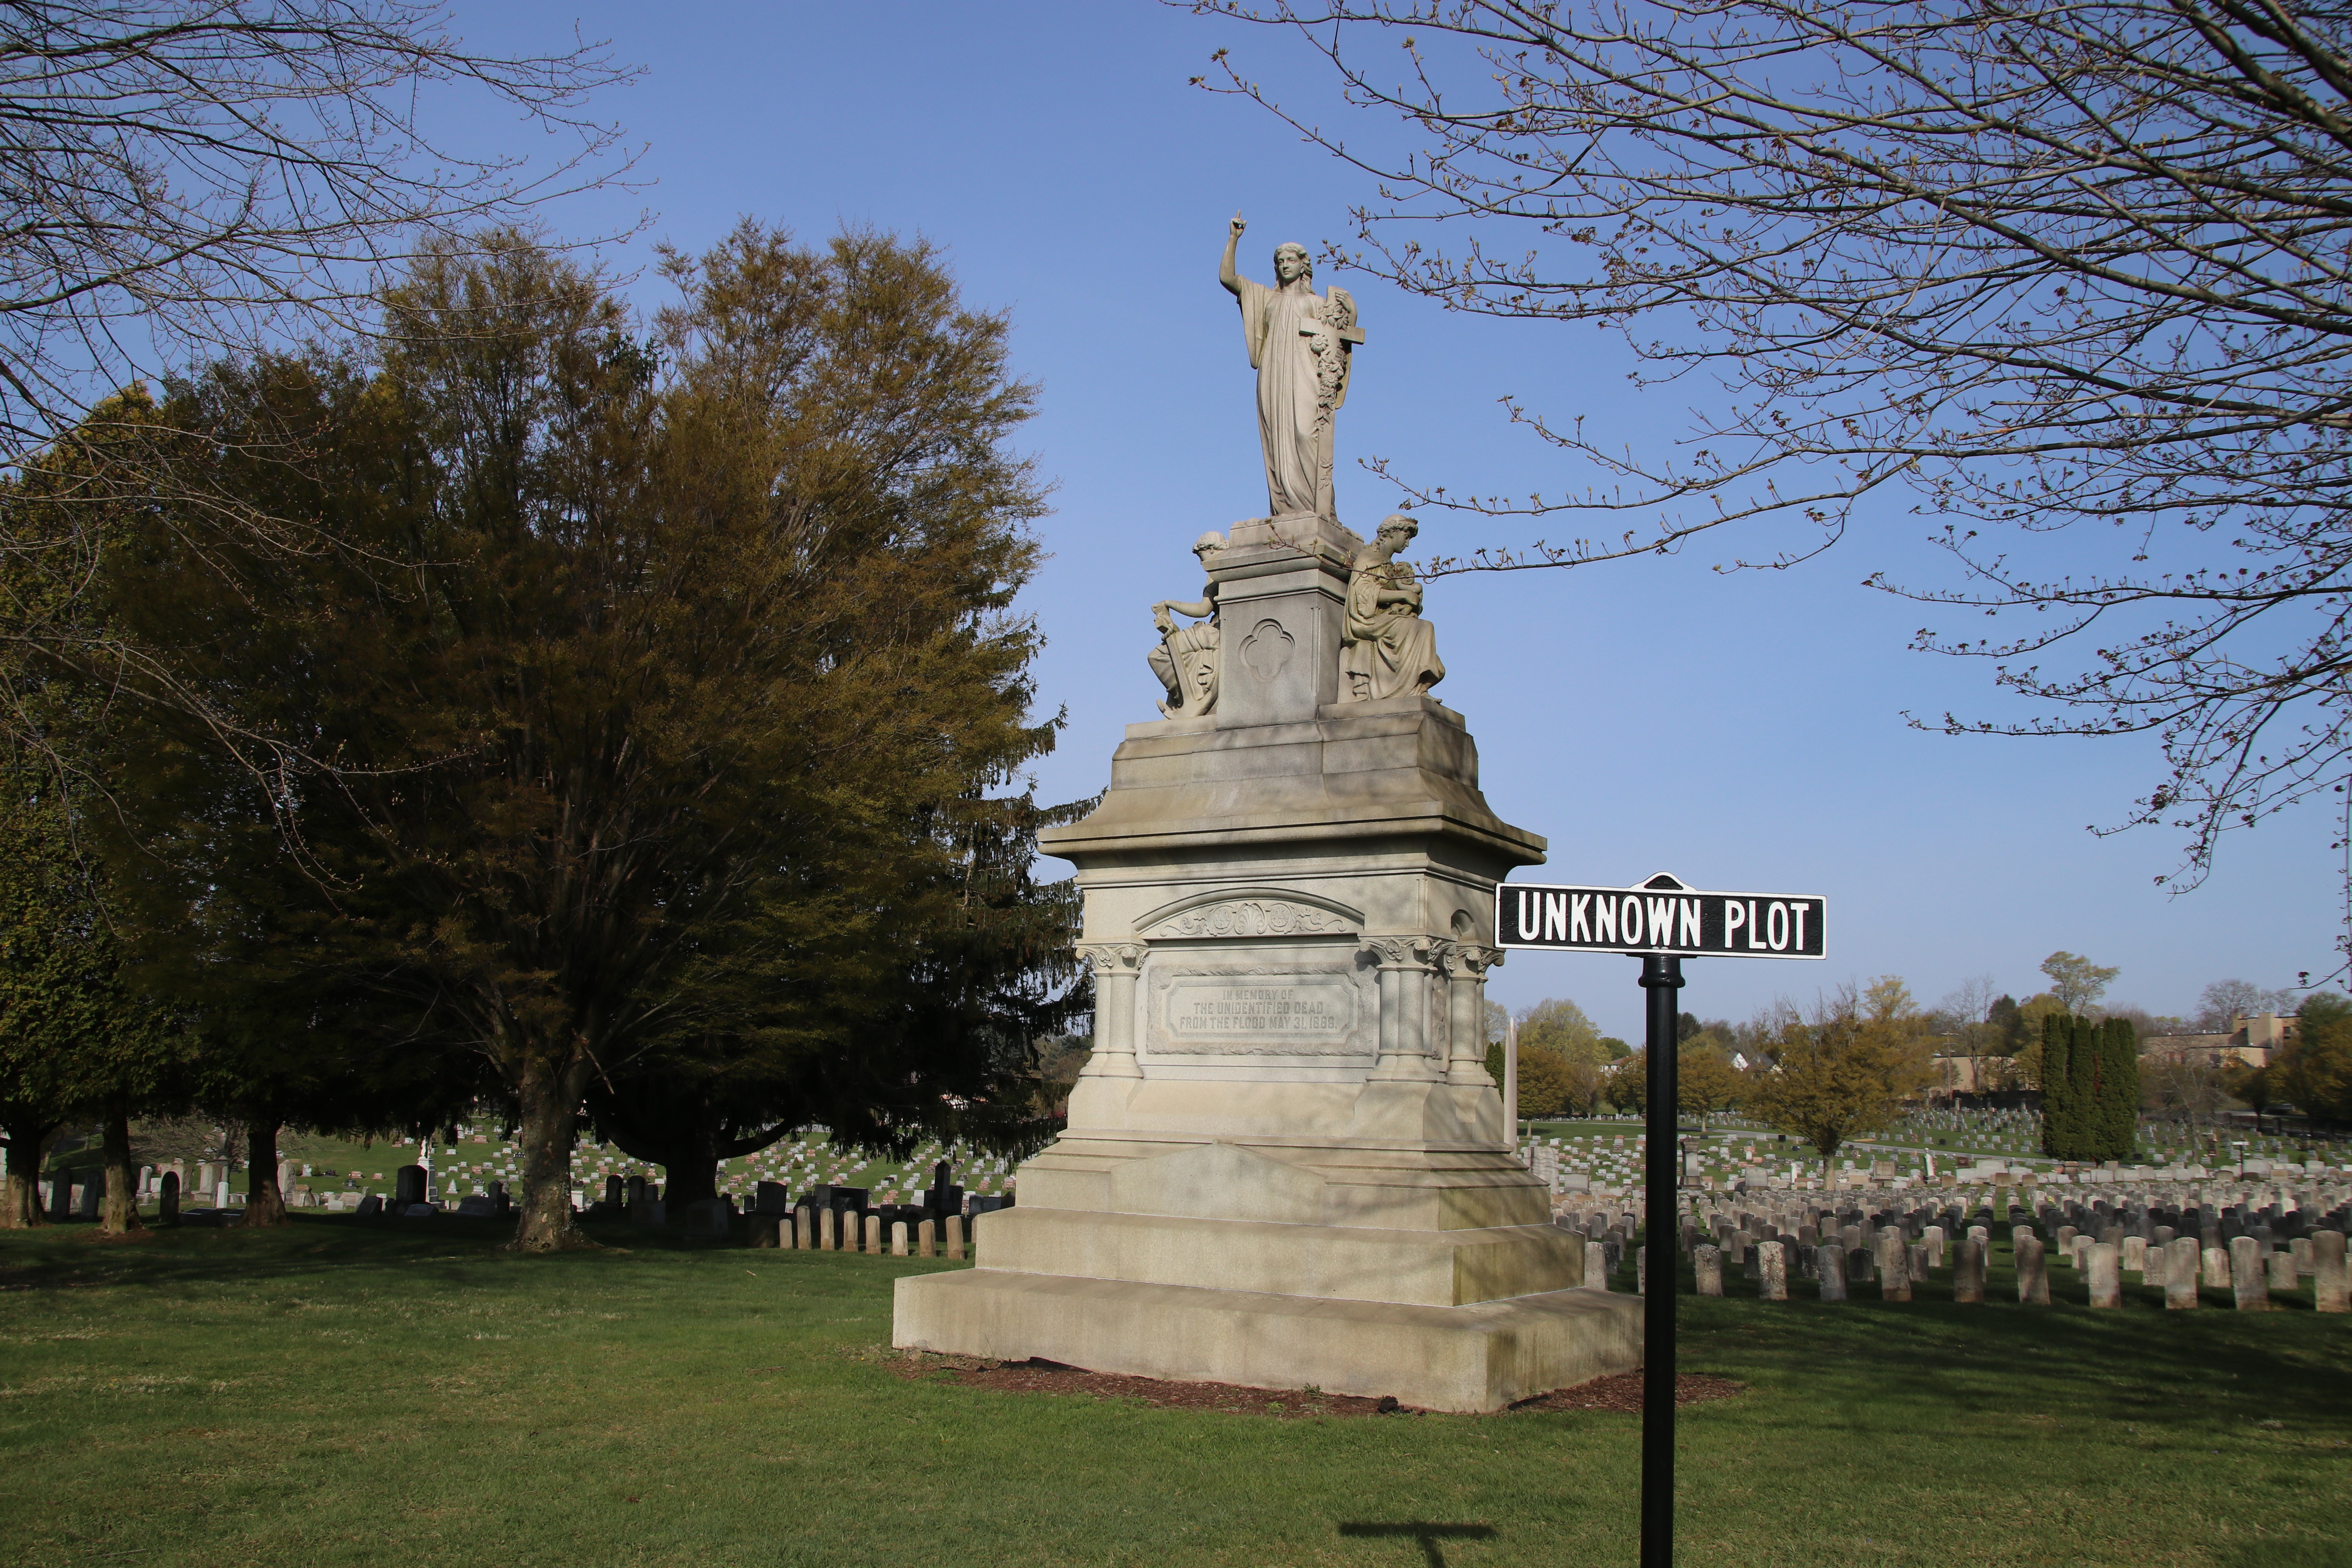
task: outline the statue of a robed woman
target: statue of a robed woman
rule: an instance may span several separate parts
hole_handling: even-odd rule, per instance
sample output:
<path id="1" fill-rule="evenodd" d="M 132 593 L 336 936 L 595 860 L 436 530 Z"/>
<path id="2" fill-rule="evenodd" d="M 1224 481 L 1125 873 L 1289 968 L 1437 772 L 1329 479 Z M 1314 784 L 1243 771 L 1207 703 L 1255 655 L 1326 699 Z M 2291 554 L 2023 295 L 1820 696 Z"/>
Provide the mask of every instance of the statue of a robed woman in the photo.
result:
<path id="1" fill-rule="evenodd" d="M 1353 346 L 1363 341 L 1351 295 L 1336 286 L 1320 297 L 1313 291 L 1312 262 L 1305 247 L 1293 242 L 1278 246 L 1273 258 L 1277 284 L 1272 289 L 1237 275 L 1235 251 L 1245 224 L 1238 213 L 1231 222 L 1219 279 L 1238 300 L 1251 365 L 1257 371 L 1257 405 L 1270 517 L 1316 516 L 1338 523 L 1333 499 L 1334 426 L 1336 412 L 1345 404 Z"/>

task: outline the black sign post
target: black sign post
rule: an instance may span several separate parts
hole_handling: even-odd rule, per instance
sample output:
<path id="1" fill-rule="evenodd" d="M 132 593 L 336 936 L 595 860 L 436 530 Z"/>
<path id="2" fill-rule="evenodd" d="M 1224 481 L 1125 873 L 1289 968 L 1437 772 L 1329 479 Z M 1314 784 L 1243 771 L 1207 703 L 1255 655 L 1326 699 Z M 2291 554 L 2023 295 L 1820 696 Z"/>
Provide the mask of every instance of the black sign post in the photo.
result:
<path id="1" fill-rule="evenodd" d="M 1670 1568 L 1673 1557 L 1675 1370 L 1675 1303 L 1681 1155 L 1678 1131 L 1678 1001 L 1684 956 L 1819 959 L 1824 956 L 1825 902 L 1820 897 L 1699 891 L 1663 873 L 1633 889 L 1517 885 L 1497 887 L 1497 935 L 1504 948 L 1624 953 L 1641 958 L 1646 999 L 1645 1226 L 1646 1262 L 1640 1562 L 1643 1568 Z"/>

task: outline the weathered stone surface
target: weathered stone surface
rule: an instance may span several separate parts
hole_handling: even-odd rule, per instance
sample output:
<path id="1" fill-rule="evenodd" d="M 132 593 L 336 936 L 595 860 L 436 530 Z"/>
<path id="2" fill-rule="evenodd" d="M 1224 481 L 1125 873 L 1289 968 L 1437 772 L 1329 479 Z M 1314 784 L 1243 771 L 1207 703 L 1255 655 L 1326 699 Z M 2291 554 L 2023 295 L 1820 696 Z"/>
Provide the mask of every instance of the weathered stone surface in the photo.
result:
<path id="1" fill-rule="evenodd" d="M 2196 1309 L 2199 1305 L 2200 1259 L 2198 1240 L 2194 1236 L 2179 1236 L 2167 1245 L 2163 1283 L 2166 1293 L 2165 1304 L 2168 1310 L 2181 1310 Z"/>
<path id="2" fill-rule="evenodd" d="M 1788 1289 L 1785 1243 L 1769 1240 L 1757 1247 L 1760 1272 L 1759 1297 L 1767 1300 L 1788 1300 Z"/>
<path id="3" fill-rule="evenodd" d="M 1704 1297 L 1719 1297 L 1723 1296 L 1722 1249 L 1714 1244 L 1700 1244 L 1693 1249 L 1696 1293 Z"/>
<path id="4" fill-rule="evenodd" d="M 2283 1249 L 2272 1252 L 2264 1261 L 2267 1270 L 2267 1289 L 2273 1293 L 2294 1293 L 2301 1288 L 2293 1252 Z"/>
<path id="5" fill-rule="evenodd" d="M 2242 1236 L 2231 1240 L 2229 1254 L 2234 1307 L 2241 1310 L 2268 1311 L 2271 1308 L 2267 1278 L 2263 1262 L 2260 1242 L 2254 1237 Z"/>
<path id="6" fill-rule="evenodd" d="M 1437 1381 L 1425 1396 L 1380 1361 L 1386 1328 L 1317 1353 L 1370 1357 L 1358 1376 L 1299 1374 L 1328 1389 L 1364 1386 L 1431 1408 L 1465 1396 L 1456 1357 L 1432 1341 L 1452 1321 L 1474 1360 L 1521 1302 L 1547 1327 L 1516 1340 L 1514 1376 L 1555 1387 L 1596 1361 L 1638 1361 L 1639 1304 L 1606 1294 L 1603 1247 L 1551 1223 L 1550 1193 L 1517 1156 L 1484 1062 L 1483 979 L 1496 960 L 1494 888 L 1512 868 L 1541 860 L 1541 841 L 1497 820 L 1479 793 L 1475 749 L 1459 717 L 1422 694 L 1336 703 L 1350 535 L 1243 523 L 1210 561 L 1223 651 L 1214 713 L 1133 725 L 1112 762 L 1111 788 L 1089 818 L 1041 835 L 1044 849 L 1076 862 L 1085 908 L 1080 948 L 1096 976 L 1095 1048 L 1070 1098 L 1066 1131 L 1019 1170 L 1020 1205 L 990 1216 L 972 1272 L 912 1277 L 898 1286 L 899 1343 L 919 1325 L 930 1348 L 992 1355 L 1032 1306 L 1042 1318 L 1024 1354 L 1110 1356 L 1115 1335 L 1085 1321 L 1089 1312 L 1149 1336 L 1152 1300 L 1177 1315 L 1163 1346 L 1117 1351 L 1123 1362 L 1074 1360 L 1104 1370 L 1166 1369 L 1178 1346 L 1200 1359 L 1191 1376 L 1234 1381 L 1238 1350 L 1209 1346 L 1190 1326 L 1207 1298 L 1260 1300 L 1252 1321 L 1286 1322 L 1328 1309 L 1330 1323 L 1411 1322 L 1409 1366 Z M 1565 1317 L 1539 1305 L 1562 1295 L 1587 1303 Z"/>
<path id="7" fill-rule="evenodd" d="M 2205 1287 L 2218 1289 L 2230 1288 L 2231 1281 L 2231 1256 L 2227 1248 L 2208 1241 L 2201 1248 L 2202 1283 Z"/>
<path id="8" fill-rule="evenodd" d="M 2320 1230 L 2312 1238 L 2314 1300 L 2316 1310 L 2339 1314 L 2352 1310 L 2352 1277 L 2347 1277 L 2346 1233 L 2340 1230 Z"/>
<path id="9" fill-rule="evenodd" d="M 1819 1285 L 1819 1299 L 1823 1301 L 1843 1301 L 1849 1300 L 1845 1274 L 1845 1249 L 1840 1242 L 1833 1241 L 1816 1247 L 1815 1271 Z"/>
<path id="10" fill-rule="evenodd" d="M 2084 1256 L 2084 1268 L 2089 1305 L 2094 1308 L 2120 1308 L 2123 1304 L 2119 1262 L 2119 1249 L 2116 1245 L 2108 1243 L 2090 1243 Z"/>
<path id="11" fill-rule="evenodd" d="M 2050 1299 L 2044 1245 L 2036 1234 L 2027 1231 L 2016 1237 L 2014 1247 L 2018 1300 L 2023 1305 L 2049 1305 Z"/>
<path id="12" fill-rule="evenodd" d="M 1892 1301 L 1910 1301 L 1913 1292 L 1909 1250 L 1904 1232 L 1898 1227 L 1888 1226 L 1878 1234 L 1878 1275 L 1882 1300 Z"/>
<path id="13" fill-rule="evenodd" d="M 1318 1386 L 1328 1392 L 1372 1396 L 1389 1394 L 1424 1408 L 1465 1412 L 1492 1411 L 1524 1397 L 1639 1364 L 1639 1310 L 1632 1300 L 1579 1289 L 1453 1309 L 1181 1288 L 1017 1273 L 984 1268 L 898 1279 L 893 1338 L 902 1346 L 1014 1360 L 1034 1357 L 1136 1375 L 1278 1388 Z"/>
<path id="14" fill-rule="evenodd" d="M 1978 1226 L 1961 1242 L 1956 1253 L 1953 1272 L 1954 1301 L 1961 1303 L 1982 1304 L 1985 1300 L 1985 1243 L 1979 1234 L 1985 1227 Z"/>

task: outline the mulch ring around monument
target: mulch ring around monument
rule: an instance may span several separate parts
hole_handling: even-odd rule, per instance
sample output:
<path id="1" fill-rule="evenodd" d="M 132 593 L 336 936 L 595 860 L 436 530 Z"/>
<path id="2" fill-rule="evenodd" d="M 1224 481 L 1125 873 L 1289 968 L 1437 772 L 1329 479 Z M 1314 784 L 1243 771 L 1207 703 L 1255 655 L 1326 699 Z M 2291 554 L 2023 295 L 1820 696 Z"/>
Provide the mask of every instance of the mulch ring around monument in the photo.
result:
<path id="1" fill-rule="evenodd" d="M 1612 1375 L 1518 1402 L 1508 1408 L 1512 1411 L 1602 1411 L 1638 1415 L 1643 1408 L 1643 1373 L 1638 1371 Z M 1745 1392 L 1747 1385 L 1732 1379 L 1708 1374 L 1693 1373 L 1677 1375 L 1675 1402 L 1677 1407 L 1731 1398 Z"/>
<path id="2" fill-rule="evenodd" d="M 1428 1414 L 1389 1398 L 1333 1394 L 1316 1390 L 1276 1390 L 1216 1384 L 1162 1380 L 1088 1371 L 1043 1360 L 1009 1363 L 920 1352 L 866 1352 L 857 1359 L 878 1359 L 897 1375 L 908 1380 L 932 1380 L 1013 1394 L 1040 1394 L 1139 1400 L 1156 1408 L 1210 1410 L 1286 1418 Z M 1629 1372 L 1522 1401 L 1508 1407 L 1508 1413 L 1591 1410 L 1638 1414 L 1642 1407 L 1642 1374 Z M 1706 1374 L 1685 1374 L 1677 1379 L 1677 1405 L 1729 1398 L 1745 1391 L 1745 1384 Z"/>

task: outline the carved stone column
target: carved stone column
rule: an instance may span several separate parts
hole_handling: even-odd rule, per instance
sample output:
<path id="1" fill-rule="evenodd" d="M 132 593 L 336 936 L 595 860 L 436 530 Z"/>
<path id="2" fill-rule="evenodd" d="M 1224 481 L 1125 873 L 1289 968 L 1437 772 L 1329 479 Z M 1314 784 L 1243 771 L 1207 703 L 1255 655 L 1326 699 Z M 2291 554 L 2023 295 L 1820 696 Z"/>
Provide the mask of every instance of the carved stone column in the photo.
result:
<path id="1" fill-rule="evenodd" d="M 1437 939 L 1423 936 L 1368 938 L 1366 947 L 1377 957 L 1380 1005 L 1380 1058 L 1369 1081 L 1442 1081 L 1445 1075 L 1443 1065 L 1432 1054 L 1428 1038 L 1435 950 L 1443 944 Z"/>
<path id="2" fill-rule="evenodd" d="M 1504 961 L 1501 950 L 1460 943 L 1448 943 L 1444 962 L 1448 980 L 1450 1052 L 1445 1077 L 1450 1084 L 1495 1088 L 1494 1079 L 1486 1068 L 1484 1003 L 1484 981 L 1486 969 Z"/>
<path id="3" fill-rule="evenodd" d="M 1134 1029 L 1136 987 L 1146 948 L 1140 943 L 1101 942 L 1078 944 L 1078 956 L 1090 965 L 1095 978 L 1094 1047 L 1081 1077 L 1142 1078 L 1137 1059 Z"/>

